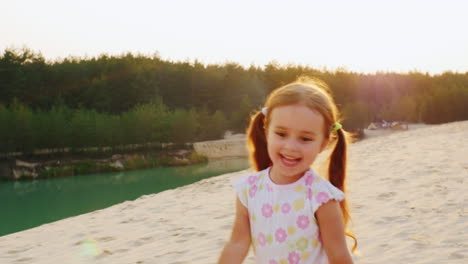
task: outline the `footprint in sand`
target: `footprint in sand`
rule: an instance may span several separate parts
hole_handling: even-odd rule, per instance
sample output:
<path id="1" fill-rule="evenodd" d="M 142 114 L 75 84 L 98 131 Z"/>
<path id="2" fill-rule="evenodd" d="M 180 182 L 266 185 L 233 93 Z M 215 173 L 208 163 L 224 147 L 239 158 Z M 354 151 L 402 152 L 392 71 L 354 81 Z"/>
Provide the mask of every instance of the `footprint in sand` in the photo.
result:
<path id="1" fill-rule="evenodd" d="M 114 254 L 119 253 L 125 253 L 129 251 L 129 249 L 116 249 L 118 250 L 114 250 L 113 254 L 114 252 Z"/>
<path id="2" fill-rule="evenodd" d="M 120 222 L 120 224 L 125 224 L 134 222 L 136 221 L 132 218 L 130 218 L 126 220 Z"/>
<path id="3" fill-rule="evenodd" d="M 137 240 L 132 243 L 135 246 L 139 246 L 147 244 L 153 241 L 154 240 L 153 237 L 147 236 L 149 237 L 143 237 Z"/>
<path id="4" fill-rule="evenodd" d="M 408 181 L 405 179 L 400 179 L 402 178 L 398 179 L 393 179 L 393 183 L 398 184 L 405 183 Z"/>
<path id="5" fill-rule="evenodd" d="M 23 258 L 15 260 L 16 263 L 24 263 L 22 262 L 32 263 L 33 258 Z"/>
<path id="6" fill-rule="evenodd" d="M 13 254 L 22 253 L 29 250 L 30 249 L 32 248 L 22 248 L 24 249 L 19 249 L 7 251 L 8 254 Z"/>
<path id="7" fill-rule="evenodd" d="M 229 230 L 233 227 L 232 226 L 231 224 L 229 224 L 221 226 L 221 229 L 224 230 Z"/>
<path id="8" fill-rule="evenodd" d="M 463 259 L 465 258 L 466 250 L 460 250 L 453 252 L 450 254 L 450 258 L 453 259 Z"/>
<path id="9" fill-rule="evenodd" d="M 377 199 L 382 200 L 390 198 L 396 195 L 396 193 L 394 192 L 386 192 L 388 193 L 383 193 L 377 196 Z"/>
<path id="10" fill-rule="evenodd" d="M 413 246 L 417 249 L 422 249 L 427 247 L 428 245 L 428 244 L 421 242 L 415 242 L 414 244 L 413 242 Z"/>
<path id="11" fill-rule="evenodd" d="M 231 216 L 230 214 L 224 214 L 226 215 L 216 216 L 218 217 L 213 217 L 213 219 L 222 219 L 227 218 Z"/>
<path id="12" fill-rule="evenodd" d="M 382 217 L 383 220 L 387 222 L 392 222 L 397 220 L 401 218 L 400 216 L 392 216 L 388 217 Z"/>
<path id="13" fill-rule="evenodd" d="M 99 242 L 106 242 L 111 241 L 116 239 L 115 237 L 107 236 L 108 237 L 103 237 L 95 239 Z"/>

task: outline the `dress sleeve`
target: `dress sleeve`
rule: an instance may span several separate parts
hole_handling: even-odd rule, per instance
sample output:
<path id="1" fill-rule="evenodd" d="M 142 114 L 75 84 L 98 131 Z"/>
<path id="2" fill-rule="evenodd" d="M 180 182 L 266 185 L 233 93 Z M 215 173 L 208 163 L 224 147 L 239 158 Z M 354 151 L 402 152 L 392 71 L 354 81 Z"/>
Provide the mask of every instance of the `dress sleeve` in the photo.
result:
<path id="1" fill-rule="evenodd" d="M 338 201 L 342 201 L 345 197 L 344 193 L 340 190 L 334 186 L 328 181 L 322 178 L 313 184 L 312 189 L 312 204 L 311 202 L 313 214 L 321 205 L 327 202 L 332 199 Z"/>
<path id="2" fill-rule="evenodd" d="M 248 178 L 248 176 L 244 176 L 239 178 L 238 178 L 231 181 L 231 183 L 235 190 L 236 190 L 237 196 L 242 204 L 246 207 L 248 207 L 248 190 L 249 185 L 247 180 Z"/>

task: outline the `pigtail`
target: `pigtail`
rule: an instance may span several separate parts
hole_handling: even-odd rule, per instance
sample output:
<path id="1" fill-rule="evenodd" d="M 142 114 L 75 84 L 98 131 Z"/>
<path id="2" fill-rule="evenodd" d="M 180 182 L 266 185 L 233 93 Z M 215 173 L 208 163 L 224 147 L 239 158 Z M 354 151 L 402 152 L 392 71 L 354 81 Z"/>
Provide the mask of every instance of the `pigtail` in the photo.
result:
<path id="1" fill-rule="evenodd" d="M 249 155 L 250 162 L 252 166 L 256 171 L 260 171 L 267 168 L 271 165 L 271 161 L 268 154 L 267 147 L 265 128 L 265 118 L 264 114 L 259 110 L 255 115 L 252 116 L 247 132 L 248 141 Z"/>
<path id="2" fill-rule="evenodd" d="M 342 129 L 338 129 L 336 132 L 337 136 L 336 143 L 333 151 L 330 157 L 330 161 L 328 170 L 329 176 L 329 181 L 336 187 L 342 191 L 346 193 L 346 188 L 345 184 L 346 176 L 347 154 L 347 144 L 348 146 L 347 133 Z M 340 202 L 341 209 L 343 216 L 343 220 L 345 228 L 350 218 L 349 209 L 347 203 L 345 199 Z M 353 233 L 346 229 L 346 235 L 350 237 L 354 240 L 354 244 L 352 249 L 353 253 L 357 247 L 357 240 Z"/>
<path id="3" fill-rule="evenodd" d="M 339 189 L 344 192 L 345 192 L 346 165 L 347 161 L 347 141 L 345 133 L 343 129 L 338 129 L 336 133 L 337 137 L 335 146 L 330 158 L 330 162 L 328 171 L 329 173 L 329 179 L 332 184 Z"/>

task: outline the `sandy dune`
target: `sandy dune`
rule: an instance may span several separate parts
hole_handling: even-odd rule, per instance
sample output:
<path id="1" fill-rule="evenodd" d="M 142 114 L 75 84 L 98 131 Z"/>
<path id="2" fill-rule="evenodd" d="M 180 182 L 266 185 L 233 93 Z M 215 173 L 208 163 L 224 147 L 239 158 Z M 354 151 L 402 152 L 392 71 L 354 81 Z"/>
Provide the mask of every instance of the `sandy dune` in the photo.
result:
<path id="1" fill-rule="evenodd" d="M 349 188 L 348 199 L 351 206 L 353 218 L 353 229 L 359 240 L 360 256 L 354 256 L 356 263 L 468 263 L 468 134 L 468 121 L 432 126 L 366 139 L 351 146 L 348 184 Z M 222 247 L 229 235 L 234 213 L 234 191 L 229 184 L 231 180 L 249 172 L 243 171 L 201 181 L 194 184 L 116 205 L 106 209 L 63 220 L 18 233 L 0 237 L 0 263 L 180 263 L 215 263 Z M 254 263 L 251 254 L 244 263 Z"/>

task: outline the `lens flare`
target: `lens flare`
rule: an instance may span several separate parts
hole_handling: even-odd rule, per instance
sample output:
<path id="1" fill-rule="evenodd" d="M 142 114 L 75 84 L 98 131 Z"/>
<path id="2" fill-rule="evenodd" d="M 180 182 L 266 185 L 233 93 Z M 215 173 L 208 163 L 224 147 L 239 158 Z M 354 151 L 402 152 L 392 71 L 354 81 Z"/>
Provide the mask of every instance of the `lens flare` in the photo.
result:
<path id="1" fill-rule="evenodd" d="M 93 239 L 87 239 L 82 242 L 81 255 L 87 257 L 95 257 L 101 254 L 102 252 L 97 242 Z"/>

